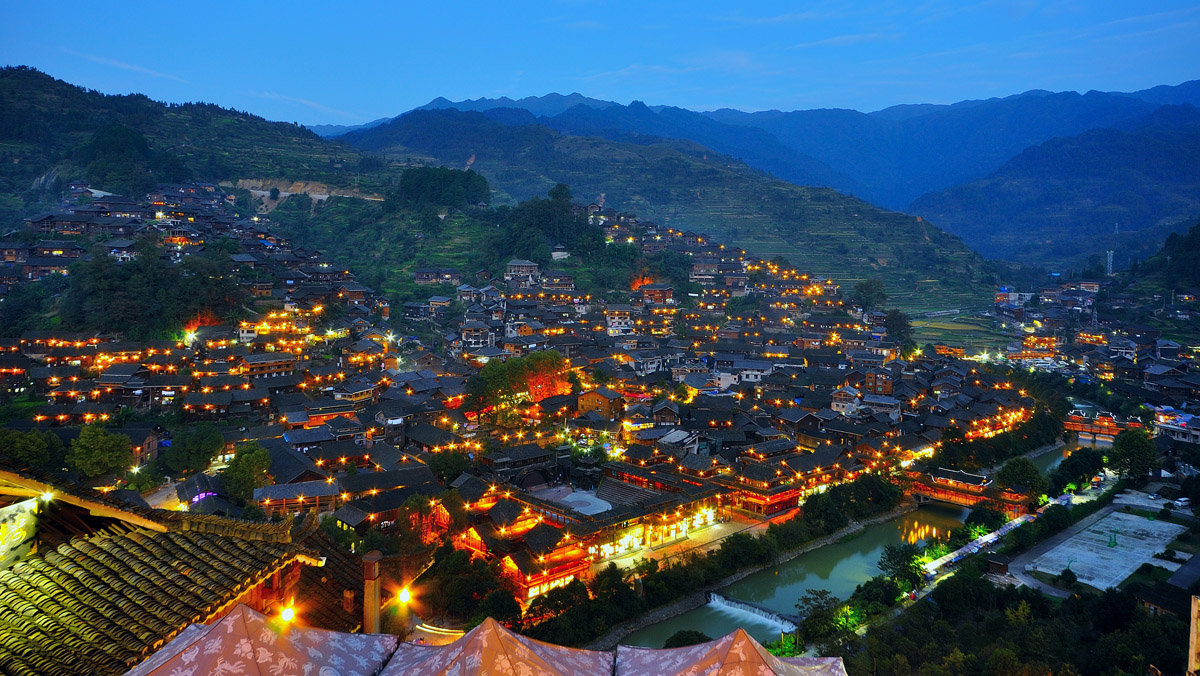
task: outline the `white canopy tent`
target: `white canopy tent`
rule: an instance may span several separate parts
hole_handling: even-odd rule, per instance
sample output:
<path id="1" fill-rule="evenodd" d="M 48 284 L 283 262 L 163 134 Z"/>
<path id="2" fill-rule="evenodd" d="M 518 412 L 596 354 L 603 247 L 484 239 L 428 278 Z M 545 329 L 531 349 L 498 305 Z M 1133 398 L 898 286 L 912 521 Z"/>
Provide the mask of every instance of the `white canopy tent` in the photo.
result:
<path id="1" fill-rule="evenodd" d="M 401 644 L 383 671 L 382 676 L 612 676 L 614 657 L 612 653 L 571 648 L 540 642 L 510 631 L 489 617 L 481 624 L 449 645 L 436 647 Z"/>
<path id="2" fill-rule="evenodd" d="M 712 641 L 680 648 L 658 649 L 618 646 L 615 676 L 657 676 L 667 674 L 692 676 L 847 676 L 841 658 L 780 658 L 772 655 L 740 627 L 730 634 Z"/>
<path id="3" fill-rule="evenodd" d="M 354 634 L 302 627 L 265 616 L 240 603 L 222 618 L 210 624 L 193 624 L 135 668 L 127 672 L 126 676 L 202 676 L 212 674 L 232 676 L 374 676 L 397 647 L 397 636 L 381 634 Z"/>

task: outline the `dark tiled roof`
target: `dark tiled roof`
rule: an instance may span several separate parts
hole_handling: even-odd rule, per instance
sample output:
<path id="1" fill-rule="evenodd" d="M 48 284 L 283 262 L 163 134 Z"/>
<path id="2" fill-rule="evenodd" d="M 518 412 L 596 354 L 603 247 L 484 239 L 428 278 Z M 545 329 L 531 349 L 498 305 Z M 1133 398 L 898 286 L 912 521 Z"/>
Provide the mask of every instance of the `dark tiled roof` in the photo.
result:
<path id="1" fill-rule="evenodd" d="M 306 551 L 296 545 L 264 542 L 189 531 L 160 533 L 138 528 L 121 536 L 102 534 L 86 539 L 80 538 L 0 572 L 0 668 L 4 673 L 55 676 L 123 673 L 192 623 L 204 622 L 246 591 Z"/>
<path id="2" fill-rule="evenodd" d="M 520 503 L 506 499 L 500 499 L 488 512 L 488 516 L 496 525 L 505 526 L 511 525 L 520 517 L 524 510 Z"/>
<path id="3" fill-rule="evenodd" d="M 535 526 L 524 534 L 524 541 L 532 553 L 536 555 L 543 555 L 553 550 L 567 533 L 563 530 L 543 522 Z"/>

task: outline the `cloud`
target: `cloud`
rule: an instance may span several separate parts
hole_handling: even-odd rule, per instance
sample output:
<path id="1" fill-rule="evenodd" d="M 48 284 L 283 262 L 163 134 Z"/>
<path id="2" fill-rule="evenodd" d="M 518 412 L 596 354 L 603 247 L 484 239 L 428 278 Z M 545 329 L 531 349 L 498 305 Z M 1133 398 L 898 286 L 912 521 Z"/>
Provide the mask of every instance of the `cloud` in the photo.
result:
<path id="1" fill-rule="evenodd" d="M 849 34 L 831 37 L 814 41 L 796 44 L 793 48 L 800 49 L 804 49 L 816 47 L 850 45 L 883 40 L 889 36 L 879 33 L 860 33 L 858 34 Z"/>
<path id="2" fill-rule="evenodd" d="M 603 30 L 607 28 L 605 25 L 597 21 L 591 20 L 579 20 L 567 24 L 567 28 L 578 30 Z"/>
<path id="3" fill-rule="evenodd" d="M 139 73 L 159 78 L 169 79 L 179 82 L 186 83 L 187 81 L 175 75 L 161 72 L 109 58 L 95 55 L 77 52 L 63 47 L 62 51 L 67 54 L 87 59 L 99 64 Z"/>
<path id="4" fill-rule="evenodd" d="M 368 118 L 361 115 L 337 109 L 309 100 L 287 96 L 273 92 L 250 92 L 251 95 L 260 98 L 287 102 L 302 105 L 326 113 L 353 120 L 364 120 Z"/>

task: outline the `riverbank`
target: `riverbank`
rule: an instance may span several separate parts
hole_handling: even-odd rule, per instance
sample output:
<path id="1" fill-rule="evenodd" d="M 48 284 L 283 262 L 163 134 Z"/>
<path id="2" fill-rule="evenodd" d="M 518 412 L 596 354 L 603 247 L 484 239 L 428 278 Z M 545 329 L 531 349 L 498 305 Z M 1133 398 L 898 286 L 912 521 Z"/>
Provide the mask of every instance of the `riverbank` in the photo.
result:
<path id="1" fill-rule="evenodd" d="M 763 570 L 782 564 L 802 555 L 859 533 L 869 526 L 891 520 L 916 510 L 919 506 L 914 502 L 906 501 L 894 510 L 860 522 L 856 522 L 830 534 L 812 541 L 800 547 L 781 554 L 772 561 L 762 565 L 747 568 L 663 606 L 649 610 L 641 615 L 614 627 L 607 633 L 583 647 L 595 650 L 610 650 L 631 633 L 705 605 L 710 592 L 719 591 Z"/>
<path id="2" fill-rule="evenodd" d="M 1023 457 L 1030 460 L 1067 447 L 1067 443 L 1060 439 L 1050 444 L 1039 447 L 1019 456 L 1013 457 Z M 987 468 L 981 470 L 978 472 L 987 476 L 991 476 L 1000 470 L 1004 464 L 1014 458 L 1009 459 Z"/>

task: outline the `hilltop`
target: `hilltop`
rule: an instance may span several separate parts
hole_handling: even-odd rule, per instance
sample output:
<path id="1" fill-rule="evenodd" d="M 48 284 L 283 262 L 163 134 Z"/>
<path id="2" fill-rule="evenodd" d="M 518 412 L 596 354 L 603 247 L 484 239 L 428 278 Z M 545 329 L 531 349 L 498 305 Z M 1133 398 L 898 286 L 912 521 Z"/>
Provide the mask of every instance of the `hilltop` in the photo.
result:
<path id="1" fill-rule="evenodd" d="M 257 181 L 259 185 L 275 182 L 306 182 L 322 189 L 369 195 L 391 183 L 397 172 L 348 146 L 324 140 L 312 132 L 294 124 L 268 121 L 255 115 L 203 103 L 164 104 L 140 95 L 109 95 L 77 87 L 28 67 L 0 68 L 0 217 L 11 221 L 48 200 L 58 199 L 55 186 L 70 180 L 96 178 L 97 172 L 121 189 L 132 183 L 189 180 L 219 182 Z M 81 152 L 100 130 L 121 138 L 99 164 Z M 126 148 L 145 144 L 141 156 L 131 157 Z"/>
<path id="2" fill-rule="evenodd" d="M 451 110 L 416 111 L 380 125 L 327 141 L 306 129 L 207 104 L 168 105 L 140 96 L 111 96 L 81 89 L 26 67 L 0 70 L 0 157 L 5 158 L 0 174 L 1 216 L 10 222 L 56 201 L 66 180 L 85 179 L 112 191 L 135 193 L 158 182 L 197 180 L 266 191 L 275 185 L 285 192 L 335 195 L 328 203 L 316 199 L 307 215 L 296 209 L 280 211 L 321 236 L 315 244 L 329 248 L 353 238 L 359 246 L 346 253 L 350 262 L 369 262 L 381 278 L 390 278 L 378 242 L 411 240 L 410 227 L 429 215 L 382 212 L 357 196 L 382 200 L 395 191 L 405 166 L 434 165 L 474 169 L 489 178 L 497 204 L 513 203 L 546 193 L 557 183 L 569 184 L 580 199 L 598 201 L 668 226 L 696 229 L 760 255 L 789 257 L 797 265 L 849 284 L 868 277 L 883 278 L 896 302 L 910 308 L 976 304 L 986 298 L 995 280 L 985 262 L 955 238 L 921 220 L 879 208 L 827 188 L 803 187 L 775 178 L 695 142 L 622 132 L 619 140 L 563 133 L 529 121 L 530 112 L 507 107 L 482 113 Z M 441 256 L 466 259 L 488 240 L 465 234 L 442 242 Z M 370 227 L 375 236 L 366 240 L 338 229 Z"/>
<path id="3" fill-rule="evenodd" d="M 440 110 L 414 111 L 374 128 L 349 133 L 340 138 L 362 150 L 410 161 L 422 158 L 454 167 L 471 166 L 513 201 L 543 194 L 556 183 L 568 183 L 579 198 L 605 202 L 668 226 L 695 228 L 761 256 L 783 255 L 802 268 L 850 282 L 870 277 L 882 277 L 894 298 L 903 305 L 917 308 L 950 303 L 974 304 L 988 295 L 992 281 L 986 263 L 956 238 L 914 217 L 881 209 L 828 188 L 802 187 L 761 173 L 734 159 L 691 142 L 630 134 L 622 141 L 564 134 L 537 124 L 504 124 L 492 116 L 512 117 L 512 109 L 498 109 L 487 113 Z"/>
<path id="4" fill-rule="evenodd" d="M 1200 212 L 1200 111 L 1189 105 L 1163 107 L 1127 127 L 1090 130 L 1076 136 L 1053 139 L 1022 152 L 988 177 L 920 198 L 910 208 L 971 243 L 982 255 L 1050 266 L 1075 266 L 1100 261 L 1104 250 L 1115 250 L 1118 269 L 1154 253 L 1170 233 L 1186 228 Z"/>
<path id="5" fill-rule="evenodd" d="M 1127 252 L 1127 258 L 1151 253 L 1170 231 L 1192 216 L 1189 166 L 1160 160 L 1151 171 L 1146 159 L 1173 140 L 1137 134 L 1147 118 L 1170 116 L 1169 107 L 1200 104 L 1200 80 L 1132 92 L 1056 92 L 1033 90 L 1010 96 L 948 104 L 905 104 L 869 113 L 840 109 L 747 112 L 725 109 L 704 113 L 635 101 L 625 105 L 576 95 L 449 101 L 441 97 L 418 109 L 477 111 L 505 125 L 540 125 L 565 134 L 600 137 L 620 143 L 645 143 L 644 137 L 689 141 L 743 161 L 746 165 L 799 185 L 830 187 L 887 208 L 919 215 L 962 237 L 966 244 L 988 257 L 1002 257 L 1027 265 L 1076 265 L 1110 247 Z M 1105 176 L 1087 176 L 1078 170 L 1089 161 L 1103 164 Z M 1118 219 L 1129 235 L 1104 238 Z M 1062 165 L 1042 160 L 1058 156 Z"/>

